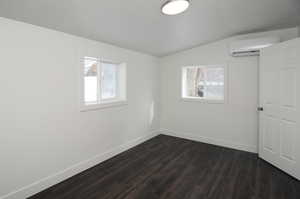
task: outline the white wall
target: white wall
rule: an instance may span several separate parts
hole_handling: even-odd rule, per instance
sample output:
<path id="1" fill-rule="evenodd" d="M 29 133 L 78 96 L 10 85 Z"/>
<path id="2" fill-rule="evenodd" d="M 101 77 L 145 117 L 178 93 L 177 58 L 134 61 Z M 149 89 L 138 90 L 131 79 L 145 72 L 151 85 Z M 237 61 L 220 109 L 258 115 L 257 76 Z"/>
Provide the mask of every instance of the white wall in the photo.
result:
<path id="1" fill-rule="evenodd" d="M 1 93 L 0 108 L 0 198 L 23 198 L 37 192 L 102 161 L 155 135 L 160 127 L 170 134 L 251 151 L 256 151 L 257 141 L 257 116 L 256 112 L 258 87 L 258 57 L 232 58 L 228 55 L 228 45 L 233 38 L 228 39 L 182 52 L 160 59 L 136 52 L 46 29 L 6 19 L 0 17 L 0 89 Z M 101 57 L 112 60 L 123 61 L 127 63 L 128 83 L 128 105 L 87 112 L 79 112 L 79 58 L 84 55 Z M 180 67 L 194 64 L 227 64 L 229 69 L 229 98 L 227 104 L 204 104 L 193 102 L 184 102 L 180 100 Z M 266 35 L 279 35 L 285 40 L 296 37 L 298 33 L 296 28 L 244 36 L 251 37 Z M 162 110 L 161 121 L 158 111 Z"/>
<path id="2" fill-rule="evenodd" d="M 158 106 L 159 96 L 159 76 L 158 59 L 154 57 L 58 32 L 6 19 L 0 17 L 0 90 L 1 94 L 0 107 L 0 197 L 6 195 L 10 198 L 23 198 L 85 169 L 153 136 L 159 128 Z M 128 83 L 128 106 L 110 108 L 88 112 L 79 112 L 79 59 L 83 55 L 102 57 L 111 60 L 123 61 L 127 63 Z M 154 112 L 154 118 L 150 117 Z"/>
<path id="3" fill-rule="evenodd" d="M 248 151 L 257 152 L 258 138 L 258 116 L 256 111 L 258 103 L 258 57 L 250 57 L 232 58 L 229 54 L 229 45 L 231 41 L 235 39 L 250 38 L 272 35 L 280 36 L 282 40 L 288 40 L 297 37 L 298 33 L 297 27 L 289 29 L 245 35 L 227 39 L 195 48 L 166 57 L 162 58 L 160 62 L 162 72 L 161 77 L 161 127 L 164 133 L 177 136 L 239 149 Z M 228 96 L 227 103 L 223 104 L 211 104 L 196 102 L 188 102 L 180 100 L 181 92 L 181 67 L 193 65 L 207 65 L 226 64 L 228 67 Z"/>

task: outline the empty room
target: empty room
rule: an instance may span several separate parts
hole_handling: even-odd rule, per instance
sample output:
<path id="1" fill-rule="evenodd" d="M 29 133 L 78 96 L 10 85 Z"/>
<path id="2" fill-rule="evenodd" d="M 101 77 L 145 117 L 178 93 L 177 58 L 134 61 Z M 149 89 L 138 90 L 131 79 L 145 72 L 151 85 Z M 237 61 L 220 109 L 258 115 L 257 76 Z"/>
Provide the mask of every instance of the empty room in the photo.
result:
<path id="1" fill-rule="evenodd" d="M 86 0 L 0 0 L 0 199 L 300 199 L 300 0 Z"/>

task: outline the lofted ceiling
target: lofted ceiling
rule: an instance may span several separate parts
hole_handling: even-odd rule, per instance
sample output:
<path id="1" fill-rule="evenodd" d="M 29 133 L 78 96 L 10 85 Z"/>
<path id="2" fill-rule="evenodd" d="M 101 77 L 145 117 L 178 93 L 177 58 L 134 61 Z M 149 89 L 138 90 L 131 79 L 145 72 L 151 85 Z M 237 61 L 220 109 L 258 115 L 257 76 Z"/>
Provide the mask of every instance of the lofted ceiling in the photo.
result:
<path id="1" fill-rule="evenodd" d="M 175 16 L 166 16 L 160 13 L 160 7 L 167 0 L 51 0 L 0 0 L 0 16 L 13 19 L 91 39 L 151 54 L 157 56 L 162 56 L 227 37 L 238 34 L 289 27 L 300 25 L 300 0 L 191 0 L 191 6 L 185 13 Z"/>

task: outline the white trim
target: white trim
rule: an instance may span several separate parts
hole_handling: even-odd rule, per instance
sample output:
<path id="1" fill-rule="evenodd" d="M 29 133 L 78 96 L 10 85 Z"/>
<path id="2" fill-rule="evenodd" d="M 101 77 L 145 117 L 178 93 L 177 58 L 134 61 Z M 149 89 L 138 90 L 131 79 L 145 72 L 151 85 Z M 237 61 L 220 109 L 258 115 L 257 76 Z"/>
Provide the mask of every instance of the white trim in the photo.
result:
<path id="1" fill-rule="evenodd" d="M 103 68 L 101 60 L 98 62 L 97 69 L 97 79 L 98 77 L 97 86 L 97 103 L 100 104 L 102 99 L 102 89 L 103 85 L 102 87 L 103 72 Z M 84 106 L 86 106 L 85 101 L 83 102 Z M 85 90 L 83 94 L 84 96 L 85 94 Z M 85 78 L 84 75 L 83 78 Z M 84 87 L 85 89 L 85 84 Z"/>
<path id="2" fill-rule="evenodd" d="M 71 166 L 63 170 L 49 176 L 17 190 L 10 193 L 1 197 L 0 199 L 21 199 L 29 197 L 46 189 L 67 179 L 98 164 L 115 156 L 125 151 L 146 141 L 158 135 L 160 131 L 152 131 L 146 135 L 133 140 L 112 149 L 100 154 Z"/>
<path id="3" fill-rule="evenodd" d="M 85 105 L 81 107 L 80 108 L 80 112 L 84 112 L 96 110 L 108 108 L 113 107 L 125 106 L 129 104 L 128 103 L 127 100 L 108 100 L 103 102 L 102 102 L 99 104 Z"/>
<path id="4" fill-rule="evenodd" d="M 177 137 L 191 140 L 205 143 L 215 145 L 224 147 L 229 148 L 245 151 L 253 153 L 257 153 L 258 151 L 257 146 L 244 145 L 244 144 L 230 142 L 223 140 L 216 139 L 202 136 L 190 134 L 191 133 L 180 133 L 166 129 L 161 129 L 160 132 L 162 134 Z"/>
<path id="5" fill-rule="evenodd" d="M 196 97 L 183 97 L 182 96 L 181 101 L 190 102 L 198 102 L 202 103 L 215 104 L 225 104 L 225 100 L 223 99 L 217 100 L 219 99 L 211 99 L 205 98 L 207 99 L 203 99 Z"/>

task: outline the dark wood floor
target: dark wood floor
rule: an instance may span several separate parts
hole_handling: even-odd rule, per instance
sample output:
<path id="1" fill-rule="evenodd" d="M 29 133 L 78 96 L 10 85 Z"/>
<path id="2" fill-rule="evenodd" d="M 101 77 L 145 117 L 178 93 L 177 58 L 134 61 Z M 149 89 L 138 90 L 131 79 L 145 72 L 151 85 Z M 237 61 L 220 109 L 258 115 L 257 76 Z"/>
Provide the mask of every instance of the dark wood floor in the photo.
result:
<path id="1" fill-rule="evenodd" d="M 98 165 L 67 180 L 30 198 L 33 199 L 147 199 L 300 199 L 300 182 L 261 160 L 254 154 L 239 151 L 196 142 L 186 140 L 167 136 L 160 135 L 105 162 Z"/>

